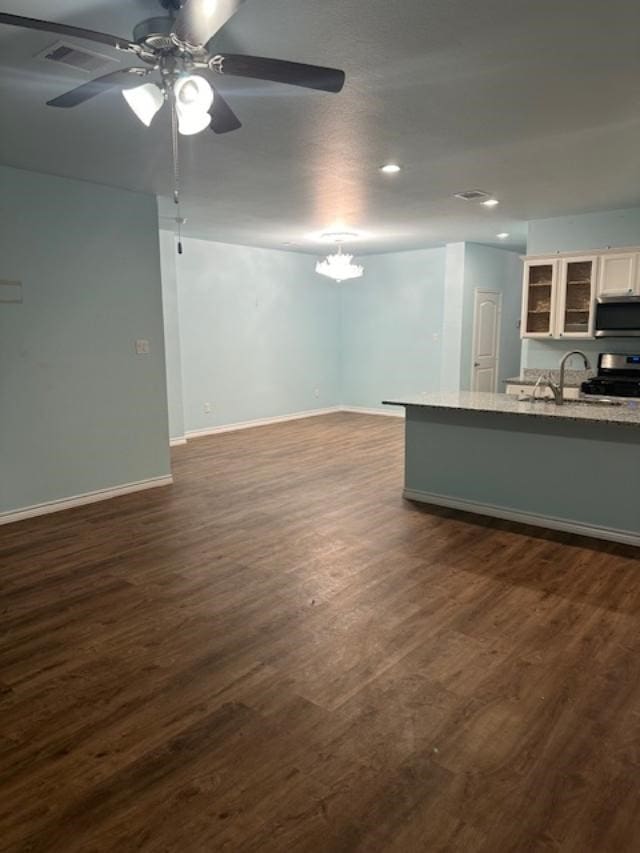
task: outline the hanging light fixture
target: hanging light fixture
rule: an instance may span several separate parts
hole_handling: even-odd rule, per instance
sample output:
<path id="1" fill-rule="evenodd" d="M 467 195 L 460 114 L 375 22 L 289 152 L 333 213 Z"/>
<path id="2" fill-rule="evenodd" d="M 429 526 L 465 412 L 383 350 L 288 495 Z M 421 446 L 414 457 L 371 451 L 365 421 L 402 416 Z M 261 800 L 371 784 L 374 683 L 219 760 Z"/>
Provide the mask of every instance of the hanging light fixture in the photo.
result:
<path id="1" fill-rule="evenodd" d="M 315 271 L 319 274 L 339 282 L 362 277 L 364 271 L 363 266 L 359 265 L 353 263 L 353 255 L 342 252 L 342 242 L 349 237 L 354 237 L 354 234 L 323 234 L 323 238 L 334 242 L 338 244 L 338 251 L 329 255 L 323 260 L 316 263 Z"/>

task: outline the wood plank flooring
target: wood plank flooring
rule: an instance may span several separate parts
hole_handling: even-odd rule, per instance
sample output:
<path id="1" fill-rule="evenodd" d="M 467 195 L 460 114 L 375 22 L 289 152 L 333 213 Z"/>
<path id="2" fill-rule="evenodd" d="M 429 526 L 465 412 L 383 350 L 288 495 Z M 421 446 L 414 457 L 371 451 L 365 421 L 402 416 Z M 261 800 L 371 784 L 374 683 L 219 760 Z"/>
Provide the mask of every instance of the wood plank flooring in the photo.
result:
<path id="1" fill-rule="evenodd" d="M 572 851 L 636 851 L 640 849 L 640 551 L 414 505 L 402 501 L 403 424 L 399 419 L 337 414 L 203 439 L 173 450 L 175 486 L 0 528 L 0 849 L 12 851 L 397 851 Z"/>

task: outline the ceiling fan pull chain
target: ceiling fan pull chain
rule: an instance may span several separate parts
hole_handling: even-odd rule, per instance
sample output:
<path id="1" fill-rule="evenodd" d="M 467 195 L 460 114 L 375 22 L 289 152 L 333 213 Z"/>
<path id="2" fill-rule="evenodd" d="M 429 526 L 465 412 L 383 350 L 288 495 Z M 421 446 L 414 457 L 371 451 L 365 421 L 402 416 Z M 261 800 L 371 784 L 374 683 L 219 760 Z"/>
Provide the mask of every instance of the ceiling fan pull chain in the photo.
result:
<path id="1" fill-rule="evenodd" d="M 179 163 L 179 140 L 177 114 L 175 99 L 172 89 L 169 96 L 170 98 L 172 129 L 172 149 L 174 180 L 173 199 L 176 206 L 176 221 L 178 228 L 178 232 L 177 251 L 179 255 L 183 255 L 182 235 L 181 231 L 182 225 L 180 202 Z"/>

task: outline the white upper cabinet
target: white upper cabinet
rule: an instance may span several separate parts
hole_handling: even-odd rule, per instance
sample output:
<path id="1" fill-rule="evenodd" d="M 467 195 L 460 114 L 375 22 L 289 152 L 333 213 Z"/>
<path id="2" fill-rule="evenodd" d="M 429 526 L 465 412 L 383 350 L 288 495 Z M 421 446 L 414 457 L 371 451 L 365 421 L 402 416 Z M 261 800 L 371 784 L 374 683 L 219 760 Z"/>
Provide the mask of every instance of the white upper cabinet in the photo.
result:
<path id="1" fill-rule="evenodd" d="M 538 338 L 554 337 L 554 332 L 558 260 L 548 261 L 526 261 L 524 267 L 523 300 L 521 328 L 521 337 Z"/>
<path id="2" fill-rule="evenodd" d="M 610 254 L 602 255 L 600 259 L 600 271 L 598 283 L 598 296 L 610 296 L 640 293 L 638 283 L 638 253 L 622 253 L 620 254 Z"/>
<path id="3" fill-rule="evenodd" d="M 593 337 L 594 315 L 594 303 L 598 262 L 598 256 L 585 256 L 565 259 L 561 261 L 554 327 L 555 337 L 582 338 Z"/>
<path id="4" fill-rule="evenodd" d="M 617 251 L 609 250 L 582 255 L 568 253 L 547 258 L 541 256 L 525 258 L 524 271 L 521 334 L 521 338 L 594 338 L 596 298 L 600 296 L 640 296 L 640 249 L 635 248 Z"/>
<path id="5" fill-rule="evenodd" d="M 555 260 L 525 261 L 523 308 L 521 327 L 523 338 L 588 338 L 593 336 L 593 311 L 598 257 L 592 255 Z"/>

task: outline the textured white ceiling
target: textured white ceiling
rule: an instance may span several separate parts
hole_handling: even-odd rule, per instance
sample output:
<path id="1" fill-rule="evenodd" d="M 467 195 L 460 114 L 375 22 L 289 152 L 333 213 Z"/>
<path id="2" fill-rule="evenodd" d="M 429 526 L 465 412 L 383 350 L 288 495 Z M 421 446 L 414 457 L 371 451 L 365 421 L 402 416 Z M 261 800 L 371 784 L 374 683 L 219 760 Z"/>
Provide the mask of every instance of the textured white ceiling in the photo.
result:
<path id="1" fill-rule="evenodd" d="M 228 79 L 223 89 L 245 127 L 225 137 L 207 133 L 183 141 L 184 204 L 188 233 L 223 241 L 315 251 L 319 246 L 305 236 L 336 225 L 364 232 L 357 253 L 416 248 L 464 239 L 495 244 L 498 231 L 512 232 L 507 245 L 521 247 L 528 219 L 640 204 L 640 5 L 627 0 L 307 0 L 248 0 L 219 37 L 217 48 L 343 67 L 348 81 L 340 96 L 263 83 Z M 108 93 L 69 112 L 45 107 L 46 100 L 87 79 L 83 73 L 60 69 L 33 57 L 57 37 L 5 27 L 0 30 L 1 109 L 0 161 L 17 166 L 170 196 L 171 172 L 167 115 L 163 113 L 149 130 L 140 125 L 118 93 Z M 3 10 L 128 35 L 136 22 L 159 11 L 156 0 L 0 0 Z M 452 199 L 454 191 L 478 187 L 495 193 L 503 203 L 492 211 Z M 404 164 L 404 171 L 396 177 L 381 176 L 377 166 L 391 159 Z M 166 200 L 161 209 L 172 216 L 171 204 Z"/>

